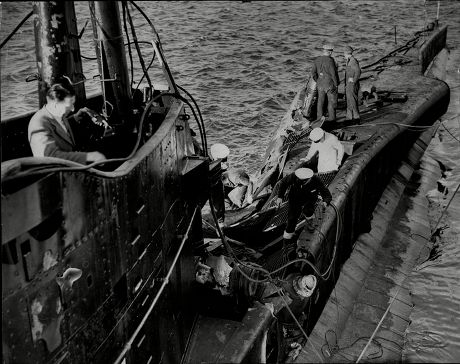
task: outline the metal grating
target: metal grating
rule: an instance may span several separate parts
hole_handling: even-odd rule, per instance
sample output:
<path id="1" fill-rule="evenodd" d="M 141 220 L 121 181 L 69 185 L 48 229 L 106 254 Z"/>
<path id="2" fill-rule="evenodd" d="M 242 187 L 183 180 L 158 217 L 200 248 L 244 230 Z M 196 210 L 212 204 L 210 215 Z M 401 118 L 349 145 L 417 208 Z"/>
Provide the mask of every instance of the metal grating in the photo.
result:
<path id="1" fill-rule="evenodd" d="M 337 175 L 338 171 L 333 171 L 331 172 L 321 173 L 317 173 L 317 175 L 320 179 L 325 185 L 327 187 L 328 187 L 335 177 Z"/>

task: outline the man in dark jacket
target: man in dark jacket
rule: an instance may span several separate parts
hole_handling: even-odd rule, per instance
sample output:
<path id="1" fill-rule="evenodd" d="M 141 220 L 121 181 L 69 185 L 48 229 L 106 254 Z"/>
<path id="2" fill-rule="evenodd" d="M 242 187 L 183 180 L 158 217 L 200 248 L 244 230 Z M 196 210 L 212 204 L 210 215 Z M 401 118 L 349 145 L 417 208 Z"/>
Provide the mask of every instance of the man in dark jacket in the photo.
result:
<path id="1" fill-rule="evenodd" d="M 312 77 L 317 83 L 318 98 L 317 103 L 317 119 L 322 119 L 324 122 L 324 103 L 327 96 L 328 103 L 328 121 L 335 121 L 336 117 L 337 97 L 337 90 L 339 82 L 338 71 L 337 65 L 332 56 L 333 47 L 330 45 L 323 45 L 323 55 L 316 58 L 313 63 L 312 72 Z"/>
<path id="2" fill-rule="evenodd" d="M 344 56 L 346 61 L 345 78 L 345 87 L 347 107 L 347 111 L 346 116 L 347 120 L 360 123 L 360 117 L 358 107 L 358 103 L 359 79 L 361 74 L 361 70 L 358 61 L 352 56 L 353 50 L 350 46 L 346 46 L 344 52 Z"/>
<path id="3" fill-rule="evenodd" d="M 280 182 L 276 203 L 279 207 L 286 192 L 288 193 L 288 221 L 283 235 L 284 239 L 290 239 L 293 237 L 299 216 L 303 211 L 307 219 L 307 226 L 310 231 L 314 231 L 313 222 L 315 205 L 319 195 L 321 195 L 324 204 L 329 204 L 332 198 L 331 193 L 319 178 L 315 176 L 312 170 L 308 168 L 299 168 L 294 172 L 284 177 Z"/>
<path id="4" fill-rule="evenodd" d="M 68 116 L 74 111 L 75 97 L 75 92 L 70 85 L 65 85 L 60 83 L 56 83 L 50 87 L 47 93 L 47 103 L 39 110 L 34 114 L 28 126 L 28 139 L 34 156 L 39 157 L 51 157 L 60 158 L 83 164 L 102 161 L 106 159 L 104 155 L 98 151 L 88 152 L 84 152 L 78 151 L 75 142 L 74 135 L 68 120 Z M 86 108 L 82 108 L 75 114 L 71 116 L 79 123 L 86 113 L 91 118 L 90 110 Z"/>

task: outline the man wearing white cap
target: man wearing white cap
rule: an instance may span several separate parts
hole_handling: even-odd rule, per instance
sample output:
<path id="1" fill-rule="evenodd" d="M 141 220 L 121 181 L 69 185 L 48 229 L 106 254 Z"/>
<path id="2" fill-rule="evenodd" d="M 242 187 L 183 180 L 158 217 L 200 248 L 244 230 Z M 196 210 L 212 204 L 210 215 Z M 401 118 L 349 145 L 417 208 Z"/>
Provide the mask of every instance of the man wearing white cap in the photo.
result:
<path id="1" fill-rule="evenodd" d="M 307 219 L 307 226 L 310 231 L 314 231 L 313 222 L 315 205 L 319 195 L 323 198 L 323 203 L 330 204 L 332 197 L 330 192 L 321 180 L 315 175 L 311 169 L 307 168 L 299 168 L 292 173 L 284 177 L 280 182 L 276 202 L 278 206 L 282 203 L 283 198 L 289 187 L 288 198 L 288 221 L 283 235 L 284 239 L 289 240 L 293 237 L 299 216 L 303 211 Z"/>
<path id="2" fill-rule="evenodd" d="M 229 149 L 226 145 L 219 143 L 211 145 L 210 152 L 211 157 L 214 161 L 220 159 L 222 171 L 222 181 L 224 189 L 225 203 L 227 209 L 232 208 L 235 206 L 241 208 L 245 204 L 249 204 L 253 202 L 252 197 L 252 183 L 248 174 L 242 169 L 237 169 L 229 168 L 228 161 L 227 159 L 230 153 Z"/>
<path id="3" fill-rule="evenodd" d="M 306 157 L 300 160 L 305 162 L 299 166 L 305 166 L 309 165 L 311 159 L 318 153 L 318 162 L 317 169 L 318 173 L 325 173 L 335 171 L 340 167 L 344 153 L 344 147 L 335 135 L 327 132 L 320 128 L 314 128 L 310 133 L 309 138 L 311 139 L 312 143 Z"/>
<path id="4" fill-rule="evenodd" d="M 313 78 L 317 83 L 318 98 L 317 103 L 317 119 L 322 119 L 324 122 L 324 103 L 327 96 L 328 106 L 328 121 L 336 121 L 336 116 L 337 98 L 338 92 L 337 90 L 339 82 L 338 70 L 336 62 L 332 57 L 333 47 L 327 44 L 323 46 L 323 54 L 314 60 L 311 74 Z"/>
<path id="5" fill-rule="evenodd" d="M 361 74 L 361 70 L 358 61 L 352 56 L 353 50 L 350 46 L 346 46 L 344 52 L 344 56 L 346 61 L 345 78 L 345 86 L 347 109 L 346 116 L 346 120 L 360 122 L 360 117 L 358 107 L 358 103 L 359 79 Z"/>

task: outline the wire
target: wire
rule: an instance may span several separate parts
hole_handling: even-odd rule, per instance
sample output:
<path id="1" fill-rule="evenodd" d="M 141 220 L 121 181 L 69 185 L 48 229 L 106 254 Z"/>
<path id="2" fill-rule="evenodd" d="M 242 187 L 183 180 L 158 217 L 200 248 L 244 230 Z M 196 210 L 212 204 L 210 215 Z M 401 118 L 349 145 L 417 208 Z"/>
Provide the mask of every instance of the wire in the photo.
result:
<path id="1" fill-rule="evenodd" d="M 203 130 L 205 146 L 204 148 L 205 154 L 205 156 L 209 156 L 208 155 L 207 149 L 208 151 L 207 138 L 204 123 L 202 115 L 199 107 L 197 103 L 191 94 L 184 88 L 178 85 L 176 86 L 185 93 L 191 99 L 195 106 L 198 112 L 202 126 Z"/>
<path id="2" fill-rule="evenodd" d="M 98 352 L 99 350 L 105 343 L 110 337 L 120 323 L 126 316 L 130 309 L 136 301 L 140 296 L 140 292 L 142 292 L 144 288 L 150 280 L 155 271 L 152 271 L 140 289 L 138 294 L 134 297 L 128 307 L 124 308 L 124 313 L 115 324 L 112 328 L 110 332 L 106 335 L 104 341 L 101 343 L 99 345 L 95 352 Z M 162 230 L 163 227 L 168 218 L 172 208 L 179 200 L 178 197 L 172 204 L 166 214 L 162 222 L 154 232 L 152 233 L 151 238 L 156 235 L 157 232 Z M 145 252 L 149 248 L 152 243 L 151 241 L 144 250 Z M 133 264 L 130 271 L 136 266 Z M 75 331 L 74 335 L 78 333 Z M 178 226 L 181 224 L 179 222 Z M 128 274 L 130 272 L 125 272 Z"/>
<path id="3" fill-rule="evenodd" d="M 422 125 L 410 125 L 402 123 L 392 122 L 387 122 L 383 123 L 368 123 L 356 125 L 346 126 L 343 127 L 343 129 L 351 127 L 355 128 L 356 127 L 378 126 L 385 125 L 392 125 L 401 126 L 410 129 L 412 128 L 417 130 L 414 131 L 418 131 L 431 128 L 435 126 L 433 125 L 428 125 L 430 126 Z"/>
<path id="4" fill-rule="evenodd" d="M 142 15 L 146 20 L 152 29 L 153 32 L 157 38 L 158 41 L 161 46 L 161 41 L 158 33 L 155 28 L 153 24 L 146 14 L 134 1 L 130 1 L 130 2 Z"/>
<path id="5" fill-rule="evenodd" d="M 132 344 L 149 317 L 158 300 L 167 284 L 169 283 L 169 279 L 177 262 L 181 252 L 185 244 L 188 239 L 188 235 L 191 229 L 196 213 L 199 209 L 197 205 L 195 208 L 188 227 L 183 237 L 179 247 L 166 276 L 163 281 L 161 286 L 149 308 L 143 318 L 141 322 L 138 326 L 133 334 L 124 346 L 123 350 L 115 361 L 115 364 L 120 363 L 127 351 L 131 349 Z"/>
<path id="6" fill-rule="evenodd" d="M 129 8 L 126 5 L 126 11 L 128 20 L 131 28 L 131 32 L 133 37 L 133 39 L 141 66 L 150 88 L 153 89 L 151 81 L 145 66 L 144 60 L 139 46 L 137 42 L 137 37 L 136 32 L 131 15 Z"/>
<path id="7" fill-rule="evenodd" d="M 452 133 L 442 122 L 441 124 L 446 131 L 450 134 L 450 136 L 458 142 L 460 143 L 460 140 L 456 137 Z"/>
<path id="8" fill-rule="evenodd" d="M 449 201 L 445 208 L 443 209 L 442 213 L 439 218 L 436 224 L 434 229 L 432 230 L 434 231 L 431 235 L 432 238 L 436 231 L 436 230 L 440 223 L 442 218 L 449 207 L 453 199 L 458 191 L 460 187 L 460 184 L 459 184 L 456 189 Z"/>
<path id="9" fill-rule="evenodd" d="M 156 53 L 154 52 L 151 60 L 146 70 L 148 71 L 152 65 L 155 58 Z M 145 74 L 143 74 L 135 89 L 135 91 L 138 90 L 139 86 L 140 86 L 145 76 Z M 149 44 L 151 45 L 150 42 Z"/>
<path id="10" fill-rule="evenodd" d="M 29 18 L 33 15 L 33 11 L 30 11 L 23 19 L 13 30 L 5 39 L 0 45 L 0 49 L 2 49 L 4 46 L 14 35 Z"/>
<path id="11" fill-rule="evenodd" d="M 123 24 L 127 40 L 128 48 L 128 52 L 130 63 L 130 89 L 132 89 L 134 74 L 134 70 L 132 53 L 131 46 L 132 42 L 130 41 L 129 34 L 127 26 L 126 13 L 127 4 L 125 0 L 121 2 L 122 6 Z"/>

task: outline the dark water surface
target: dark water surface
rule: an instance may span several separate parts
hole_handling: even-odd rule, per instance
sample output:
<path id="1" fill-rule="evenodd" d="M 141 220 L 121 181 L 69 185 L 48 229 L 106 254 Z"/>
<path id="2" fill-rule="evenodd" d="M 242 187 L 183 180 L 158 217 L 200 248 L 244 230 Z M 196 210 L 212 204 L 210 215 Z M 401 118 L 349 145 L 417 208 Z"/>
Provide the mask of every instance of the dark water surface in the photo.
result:
<path id="1" fill-rule="evenodd" d="M 436 16 L 437 2 L 421 0 L 393 1 L 349 1 L 243 2 L 239 1 L 193 2 L 138 2 L 153 21 L 162 41 L 165 55 L 177 83 L 185 88 L 194 96 L 201 108 L 207 129 L 208 143 L 223 142 L 231 148 L 230 164 L 246 168 L 252 175 L 260 164 L 271 133 L 283 116 L 297 90 L 305 79 L 313 58 L 319 54 L 323 42 L 332 43 L 337 51 L 334 55 L 341 68 L 343 64 L 342 49 L 347 44 L 356 49 L 355 55 L 363 66 L 380 57 L 402 43 Z M 410 361 L 460 361 L 460 324 L 454 320 L 460 316 L 458 229 L 453 244 L 447 244 L 442 251 L 444 266 L 420 280 L 420 292 L 430 287 L 432 277 L 448 283 L 449 288 L 430 303 L 422 299 L 427 305 L 419 320 L 420 326 L 413 326 L 417 331 L 410 338 L 412 347 L 426 348 L 432 336 L 443 343 L 443 350 L 419 351 L 406 357 Z M 1 51 L 1 119 L 37 109 L 36 82 L 25 83 L 26 76 L 36 72 L 32 18 L 20 30 Z M 442 0 L 439 14 L 441 22 L 449 25 L 448 44 L 454 59 L 450 61 L 450 87 L 460 86 L 460 2 Z M 31 2 L 2 2 L 1 7 L 1 19 L 0 40 L 4 39 L 26 14 L 32 9 Z M 449 179 L 451 194 L 460 180 L 459 143 L 451 139 L 434 149 L 445 151 L 435 157 L 443 161 L 453 169 Z M 94 57 L 91 26 L 90 21 L 80 44 L 83 56 Z M 133 10 L 139 40 L 151 40 L 152 36 L 140 15 Z M 76 2 L 79 31 L 89 17 L 89 10 L 86 2 Z M 83 61 L 84 72 L 87 80 L 98 73 L 96 61 Z M 450 117 L 460 112 L 459 93 L 452 92 Z M 460 126 L 458 119 L 453 118 L 448 124 L 451 131 L 459 138 Z M 98 92 L 100 88 L 98 81 L 86 82 L 87 93 Z M 147 64 L 152 54 L 151 48 L 143 46 L 143 51 Z M 458 209 L 453 209 L 451 216 L 459 227 Z M 141 74 L 137 67 L 134 80 L 139 81 Z M 397 33 L 397 45 L 394 38 L 395 25 Z M 429 319 L 440 316 L 445 319 Z M 444 131 L 445 141 L 449 138 Z"/>

